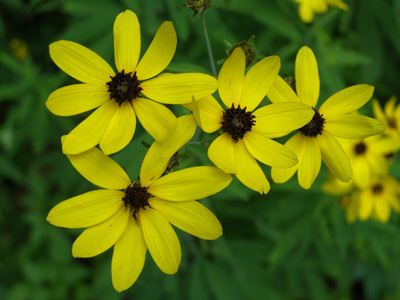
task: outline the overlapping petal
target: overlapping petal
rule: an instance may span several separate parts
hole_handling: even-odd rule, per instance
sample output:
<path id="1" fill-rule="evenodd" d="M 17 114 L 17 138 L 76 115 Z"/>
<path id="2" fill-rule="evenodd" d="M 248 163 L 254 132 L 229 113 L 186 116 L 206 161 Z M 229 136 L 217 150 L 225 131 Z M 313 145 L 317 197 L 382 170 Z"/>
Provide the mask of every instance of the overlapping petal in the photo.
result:
<path id="1" fill-rule="evenodd" d="M 297 94 L 301 101 L 306 104 L 312 107 L 316 106 L 319 97 L 320 89 L 320 84 L 318 68 L 317 62 L 314 54 L 310 48 L 303 46 L 299 51 L 296 58 L 295 67 L 296 88 Z"/>
<path id="2" fill-rule="evenodd" d="M 47 217 L 47 221 L 55 226 L 69 228 L 83 228 L 92 226 L 102 222 L 114 215 L 123 204 L 122 197 L 124 197 L 124 193 L 120 191 L 108 190 L 96 190 L 65 200 L 54 207 L 49 213 Z"/>
<path id="3" fill-rule="evenodd" d="M 219 87 L 218 89 L 220 97 L 223 102 L 227 108 L 230 108 L 234 103 L 237 108 L 238 103 L 239 104 L 245 72 L 245 64 L 246 60 L 245 55 L 240 47 L 237 47 L 225 62 L 222 67 L 219 73 L 218 80 Z"/>
<path id="4" fill-rule="evenodd" d="M 61 116 L 69 116 L 79 114 L 90 110 L 100 106 L 110 99 L 110 94 L 107 89 L 105 84 L 93 83 L 95 84 L 76 84 L 63 87 L 52 92 L 46 102 L 46 106 L 53 114 Z"/>
<path id="5" fill-rule="evenodd" d="M 290 149 L 275 141 L 265 137 L 261 134 L 254 132 L 248 132 L 243 139 L 247 149 L 256 159 L 267 165 L 275 167 L 283 168 L 287 168 L 292 167 L 298 163 L 297 157 Z"/>
<path id="6" fill-rule="evenodd" d="M 327 99 L 321 106 L 319 110 L 320 114 L 323 114 L 325 118 L 329 118 L 349 113 L 355 111 L 364 105 L 372 96 L 375 87 L 368 85 L 364 84 L 360 84 L 346 88 L 336 93 Z"/>
<path id="7" fill-rule="evenodd" d="M 315 138 L 303 138 L 303 146 L 304 151 L 302 154 L 301 160 L 299 157 L 298 176 L 298 181 L 301 187 L 305 189 L 309 189 L 315 180 L 320 171 L 321 163 L 321 153 L 318 142 Z"/>
<path id="8" fill-rule="evenodd" d="M 217 193 L 229 185 L 232 180 L 231 175 L 225 173 L 216 167 L 206 166 L 200 166 L 198 167 L 193 167 L 173 172 L 164 176 L 157 180 L 148 188 L 148 192 L 153 195 L 162 199 L 174 201 L 184 201 L 201 199 Z"/>
<path id="9" fill-rule="evenodd" d="M 66 73 L 79 81 L 86 83 L 91 83 L 104 84 L 110 80 L 110 76 L 115 76 L 114 71 L 108 63 L 93 51 L 77 43 L 69 41 L 61 40 L 51 44 L 49 48 L 51 58 L 58 67 Z"/>
<path id="10" fill-rule="evenodd" d="M 270 185 L 261 168 L 256 160 L 249 152 L 246 148 L 244 141 L 240 140 L 234 144 L 234 148 L 236 159 L 236 168 L 237 170 L 236 175 L 239 180 L 245 185 L 251 189 L 260 193 L 260 194 L 264 194 L 268 193 L 270 189 Z"/>
<path id="11" fill-rule="evenodd" d="M 150 208 L 140 210 L 140 226 L 142 227 L 144 239 L 151 255 L 153 259 L 162 272 L 169 274 L 173 274 L 177 272 L 181 259 L 181 249 L 180 244 L 175 232 L 172 227 L 162 215 L 161 213 Z"/>
<path id="12" fill-rule="evenodd" d="M 375 119 L 360 115 L 350 114 L 346 115 L 341 115 L 328 119 L 324 125 L 324 131 L 336 136 L 344 138 L 353 139 L 363 139 L 369 136 L 384 133 L 385 127 Z"/>
<path id="13" fill-rule="evenodd" d="M 209 147 L 208 152 L 208 157 L 216 166 L 222 170 L 227 173 L 236 173 L 236 165 L 235 161 L 236 161 L 234 149 L 234 142 L 231 137 L 228 133 L 224 133 L 218 137 L 213 141 Z"/>
<path id="14" fill-rule="evenodd" d="M 125 231 L 130 213 L 128 208 L 127 210 L 125 206 L 121 206 L 119 210 L 113 216 L 101 223 L 90 227 L 81 233 L 81 234 L 75 241 L 72 247 L 72 253 L 74 257 L 92 257 L 102 253 L 112 247 Z"/>
<path id="15" fill-rule="evenodd" d="M 172 59 L 175 53 L 177 42 L 177 38 L 175 30 L 173 24 L 169 21 L 165 21 L 160 27 L 157 32 L 152 42 L 144 55 L 140 61 L 136 69 L 138 80 L 144 80 L 150 78 L 158 74 L 164 70 L 168 65 Z"/>
<path id="16" fill-rule="evenodd" d="M 135 70 L 137 63 L 139 59 L 141 47 L 141 41 L 140 26 L 139 22 L 135 13 L 129 10 L 127 10 L 118 15 L 114 23 L 113 33 L 114 35 L 114 45 L 115 63 L 119 72 L 123 70 L 127 73 L 132 72 Z"/>
<path id="17" fill-rule="evenodd" d="M 135 131 L 136 125 L 136 117 L 132 105 L 128 102 L 124 102 L 120 106 L 115 113 L 102 137 L 100 141 L 100 147 L 104 153 L 104 154 L 109 155 L 117 152 L 124 148 L 132 139 Z"/>
<path id="18" fill-rule="evenodd" d="M 222 235 L 222 226 L 214 214 L 203 205 L 196 201 L 172 202 L 163 200 L 156 198 L 152 198 L 150 203 L 151 207 L 162 214 L 170 223 L 184 231 L 201 239 L 212 240 L 216 239 Z"/>
<path id="19" fill-rule="evenodd" d="M 278 56 L 270 56 L 265 58 L 264 58 L 258 62 L 249 70 L 245 76 L 243 83 L 242 91 L 242 95 L 239 103 L 242 108 L 247 106 L 247 111 L 253 111 L 260 103 L 266 95 L 269 90 L 273 84 L 276 78 L 281 66 L 280 59 Z"/>
<path id="20" fill-rule="evenodd" d="M 98 186 L 108 189 L 125 189 L 131 182 L 125 171 L 113 160 L 109 157 L 103 154 L 102 151 L 97 148 L 93 148 L 78 155 L 68 155 L 69 160 L 78 172 L 89 181 Z"/>
<path id="21" fill-rule="evenodd" d="M 207 133 L 212 133 L 221 128 L 222 124 L 221 123 L 223 115 L 223 111 L 224 111 L 218 102 L 212 95 L 202 98 L 197 101 L 193 100 L 192 103 L 193 110 L 193 114 L 197 122 L 203 131 Z"/>
<path id="22" fill-rule="evenodd" d="M 292 87 L 281 77 L 278 75 L 274 83 L 270 89 L 267 94 L 267 96 L 270 100 L 272 103 L 289 102 L 300 102 L 300 100 L 297 95 L 294 91 Z"/>
<path id="23" fill-rule="evenodd" d="M 359 203 L 359 208 L 358 213 L 359 219 L 363 221 L 367 219 L 371 216 L 373 209 L 374 204 L 373 201 L 373 196 L 370 194 L 372 193 L 362 193 L 360 194 Z"/>
<path id="24" fill-rule="evenodd" d="M 175 128 L 177 123 L 175 115 L 166 107 L 160 104 L 150 100 L 142 98 L 137 98 L 132 103 L 136 113 L 136 115 L 144 128 L 155 140 L 160 141 L 166 140 L 168 138 Z"/>
<path id="25" fill-rule="evenodd" d="M 196 125 L 192 115 L 185 115 L 187 116 L 182 116 L 177 119 L 177 125 L 174 131 L 167 140 L 160 142 L 154 141 L 150 148 L 148 150 L 142 164 L 140 172 L 140 177 L 141 185 L 147 187 L 155 180 L 156 180 L 160 177 L 167 167 L 170 159 L 175 153 L 193 137 L 196 129 Z"/>
<path id="26" fill-rule="evenodd" d="M 252 129 L 255 132 L 263 132 L 265 136 L 271 138 L 280 137 L 286 135 L 292 131 L 302 127 L 311 121 L 315 113 L 311 107 L 299 102 L 287 102 L 283 103 L 276 103 L 262 107 L 254 112 L 256 122 Z"/>
<path id="27" fill-rule="evenodd" d="M 101 138 L 109 125 L 111 120 L 115 113 L 118 109 L 118 104 L 113 101 L 108 101 L 102 105 L 76 127 L 67 135 L 62 139 L 62 150 L 64 154 L 77 154 L 85 151 L 95 146 L 100 142 Z"/>
<path id="28" fill-rule="evenodd" d="M 115 289 L 120 292 L 130 287 L 138 278 L 143 268 L 145 261 L 145 256 L 147 251 L 147 247 L 143 235 L 141 228 L 133 217 L 129 217 L 125 231 L 115 244 L 112 259 L 112 282 Z"/>
<path id="29" fill-rule="evenodd" d="M 210 75 L 197 73 L 184 73 L 182 74 L 163 74 L 155 78 L 145 81 L 141 83 L 142 93 L 147 97 L 158 102 L 169 104 L 183 104 L 191 102 L 193 96 L 197 99 L 210 95 L 216 91 L 218 86 L 216 79 Z"/>

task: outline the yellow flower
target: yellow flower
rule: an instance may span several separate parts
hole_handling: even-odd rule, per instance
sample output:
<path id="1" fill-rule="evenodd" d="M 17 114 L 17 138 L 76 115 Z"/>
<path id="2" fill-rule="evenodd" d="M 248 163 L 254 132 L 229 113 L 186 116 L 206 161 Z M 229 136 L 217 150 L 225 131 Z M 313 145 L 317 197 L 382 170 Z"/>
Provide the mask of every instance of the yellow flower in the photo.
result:
<path id="1" fill-rule="evenodd" d="M 174 129 L 176 125 L 176 118 L 170 110 L 157 102 L 172 104 L 179 104 L 191 102 L 192 96 L 201 97 L 211 94 L 217 89 L 217 83 L 215 78 L 209 75 L 193 73 L 181 74 L 165 74 L 152 78 L 164 70 L 170 62 L 175 52 L 177 41 L 176 34 L 172 22 L 165 22 L 161 25 L 148 49 L 139 62 L 141 44 L 140 33 L 140 27 L 136 14 L 128 10 L 117 16 L 114 25 L 114 39 L 115 61 L 118 73 L 114 72 L 110 65 L 94 52 L 79 44 L 69 41 L 59 41 L 50 45 L 50 56 L 57 66 L 66 73 L 84 83 L 67 86 L 54 91 L 49 97 L 46 103 L 49 110 L 56 115 L 67 116 L 78 114 L 99 107 L 88 117 L 67 135 L 63 143 L 63 153 L 68 154 L 77 154 L 92 148 L 98 144 L 105 154 L 112 154 L 124 148 L 132 139 L 136 126 L 136 116 L 146 131 L 156 140 L 161 141 L 166 139 Z"/>
<path id="2" fill-rule="evenodd" d="M 355 191 L 353 195 L 351 196 L 349 205 L 346 207 L 347 213 L 346 217 L 349 223 L 354 222 L 357 218 L 363 221 L 371 217 L 381 222 L 387 222 L 390 217 L 391 208 L 398 213 L 400 212 L 400 204 L 398 196 L 399 196 L 400 188 L 398 181 L 390 176 L 382 178 L 374 178 L 365 189 Z"/>
<path id="3" fill-rule="evenodd" d="M 181 258 L 181 250 L 178 238 L 170 223 L 186 232 L 203 239 L 213 240 L 222 235 L 222 228 L 217 218 L 204 206 L 195 200 L 210 196 L 224 189 L 231 182 L 232 177 L 215 167 L 208 166 L 194 167 L 173 172 L 161 177 L 174 153 L 194 135 L 196 125 L 192 115 L 178 118 L 176 130 L 164 143 L 155 141 L 148 151 L 144 159 L 140 173 L 140 181 L 132 182 L 122 168 L 114 161 L 96 147 L 76 155 L 68 155 L 69 160 L 80 174 L 95 185 L 104 188 L 86 193 L 61 202 L 50 211 L 47 219 L 52 225 L 69 228 L 86 228 L 73 244 L 72 253 L 74 257 L 93 257 L 114 246 L 112 262 L 112 280 L 114 288 L 120 292 L 130 287 L 137 279 L 143 269 L 147 248 L 160 270 L 170 275 L 177 271 Z"/>
<path id="4" fill-rule="evenodd" d="M 256 110 L 255 109 L 263 99 L 275 80 L 280 68 L 280 59 L 276 56 L 266 57 L 253 66 L 245 76 L 245 55 L 240 48 L 236 48 L 232 54 L 226 61 L 222 67 L 218 78 L 220 98 L 227 108 L 223 108 L 212 95 L 193 102 L 193 110 L 196 120 L 201 128 L 209 134 L 221 128 L 223 133 L 212 142 L 208 150 L 208 156 L 215 165 L 227 173 L 235 174 L 244 185 L 260 193 L 267 193 L 271 187 L 257 161 L 258 160 L 267 165 L 285 168 L 297 164 L 297 156 L 289 149 L 270 138 L 283 136 L 304 125 L 311 120 L 314 113 L 312 109 L 301 103 L 282 103 L 267 105 Z"/>
<path id="5" fill-rule="evenodd" d="M 396 107 L 396 102 L 397 98 L 393 95 L 386 103 L 383 112 L 378 100 L 374 99 L 373 104 L 373 108 L 375 116 L 386 128 L 385 134 L 396 137 L 400 137 L 400 107 L 399 103 Z"/>
<path id="6" fill-rule="evenodd" d="M 353 169 L 353 183 L 359 188 L 365 188 L 370 184 L 370 180 L 375 176 L 381 175 L 382 176 L 387 174 L 389 162 L 387 156 L 396 152 L 400 149 L 400 138 L 375 136 L 360 140 L 340 140 L 341 144 L 348 155 Z"/>
<path id="7" fill-rule="evenodd" d="M 272 167 L 272 177 L 275 182 L 282 183 L 288 181 L 297 170 L 299 185 L 306 189 L 310 188 L 320 170 L 321 158 L 336 177 L 345 182 L 352 178 L 352 170 L 349 159 L 336 138 L 339 137 L 349 139 L 362 139 L 369 136 L 379 134 L 384 131 L 384 127 L 376 120 L 365 116 L 350 114 L 365 104 L 372 96 L 374 88 L 368 85 L 356 85 L 345 89 L 329 97 L 321 106 L 319 110 L 316 109 L 320 91 L 320 83 L 316 58 L 310 48 L 302 47 L 297 54 L 295 66 L 295 81 L 297 95 L 292 89 L 279 75 L 267 95 L 273 103 L 296 102 L 305 103 L 313 109 L 315 113 L 312 120 L 302 128 L 298 128 L 298 133 L 290 138 L 285 145 L 291 149 L 298 155 L 299 163 L 295 166 L 290 168 Z"/>
<path id="8" fill-rule="evenodd" d="M 344 10 L 348 10 L 348 6 L 342 1 L 344 0 L 296 0 L 294 1 L 299 3 L 299 13 L 300 17 L 304 23 L 310 23 L 313 21 L 315 13 L 319 14 L 323 14 L 327 12 L 328 8 L 328 6 L 331 6 L 340 8 Z"/>

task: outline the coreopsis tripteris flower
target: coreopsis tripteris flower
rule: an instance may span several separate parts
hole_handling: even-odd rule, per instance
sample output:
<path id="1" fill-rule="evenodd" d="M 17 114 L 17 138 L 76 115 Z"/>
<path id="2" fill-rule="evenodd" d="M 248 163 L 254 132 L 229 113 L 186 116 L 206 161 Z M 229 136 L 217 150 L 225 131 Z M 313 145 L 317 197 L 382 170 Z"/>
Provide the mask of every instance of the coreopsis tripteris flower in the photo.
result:
<path id="1" fill-rule="evenodd" d="M 349 201 L 345 208 L 346 208 L 346 217 L 348 222 L 351 223 L 358 219 L 362 221 L 372 218 L 381 222 L 388 222 L 390 215 L 392 209 L 398 213 L 400 212 L 400 202 L 399 198 L 400 188 L 399 183 L 395 178 L 388 176 L 380 178 L 375 178 L 370 181 L 369 185 L 362 189 L 357 190 L 349 197 Z"/>
<path id="2" fill-rule="evenodd" d="M 221 68 L 218 79 L 220 98 L 227 108 L 223 108 L 212 95 L 193 102 L 193 112 L 199 125 L 205 132 L 210 133 L 222 128 L 222 134 L 213 141 L 208 150 L 208 156 L 213 163 L 225 172 L 235 174 L 240 181 L 250 188 L 261 193 L 267 193 L 270 188 L 269 183 L 257 161 L 258 160 L 267 165 L 279 167 L 288 167 L 296 165 L 298 160 L 295 154 L 288 148 L 271 139 L 285 135 L 309 122 L 314 114 L 314 110 L 302 103 L 282 103 L 267 105 L 255 110 L 271 87 L 280 69 L 280 59 L 276 56 L 266 57 L 253 66 L 245 76 L 245 56 L 241 48 L 236 48 Z"/>
<path id="3" fill-rule="evenodd" d="M 278 75 L 274 85 L 267 94 L 268 98 L 274 103 L 294 102 L 306 104 L 314 110 L 314 115 L 311 121 L 303 127 L 298 128 L 298 132 L 284 144 L 298 155 L 299 162 L 296 166 L 289 168 L 272 167 L 272 177 L 275 182 L 282 183 L 290 179 L 297 170 L 299 184 L 306 189 L 310 188 L 320 170 L 321 158 L 336 177 L 343 181 L 349 181 L 352 177 L 352 168 L 348 157 L 336 137 L 360 140 L 372 135 L 377 135 L 384 131 L 384 126 L 374 119 L 362 115 L 350 114 L 365 104 L 372 96 L 374 88 L 365 84 L 352 86 L 334 94 L 323 103 L 319 109 L 316 108 L 320 90 L 320 83 L 317 62 L 312 50 L 307 47 L 302 47 L 297 54 L 295 66 L 295 84 L 296 92 Z"/>
<path id="4" fill-rule="evenodd" d="M 116 74 L 110 65 L 94 52 L 79 44 L 69 41 L 59 41 L 50 45 L 50 56 L 57 66 L 72 77 L 84 83 L 67 86 L 54 91 L 49 97 L 46 103 L 49 110 L 56 115 L 65 116 L 78 114 L 98 107 L 95 111 L 67 135 L 63 142 L 63 153 L 68 154 L 77 154 L 92 148 L 98 144 L 105 154 L 112 154 L 124 148 L 131 140 L 135 131 L 137 117 L 147 132 L 156 140 L 161 141 L 166 139 L 176 126 L 176 118 L 170 110 L 157 102 L 172 104 L 188 103 L 192 101 L 192 96 L 201 97 L 211 94 L 217 89 L 217 82 L 215 78 L 209 75 L 193 73 L 181 74 L 166 74 L 153 78 L 165 69 L 170 62 L 175 52 L 177 41 L 176 33 L 172 23 L 167 21 L 161 25 L 147 51 L 138 64 L 141 46 L 140 26 L 136 14 L 128 10 L 117 16 L 114 25 L 114 41 L 115 63 L 118 71 Z M 141 97 L 145 95 L 148 99 Z"/>
<path id="5" fill-rule="evenodd" d="M 352 182 L 359 188 L 364 188 L 368 186 L 372 178 L 378 176 L 382 176 L 388 173 L 389 161 L 387 157 L 400 150 L 400 138 L 376 136 L 372 136 L 362 140 L 340 140 L 341 144 L 348 155 L 353 169 L 353 178 Z"/>
<path id="6" fill-rule="evenodd" d="M 139 181 L 132 181 L 121 167 L 96 147 L 82 153 L 68 156 L 69 160 L 80 174 L 94 184 L 104 189 L 92 191 L 61 202 L 50 211 L 47 220 L 53 225 L 69 228 L 86 228 L 73 244 L 72 253 L 74 257 L 93 257 L 114 246 L 112 262 L 112 280 L 114 288 L 119 292 L 131 287 L 143 269 L 147 248 L 160 270 L 170 275 L 177 271 L 181 258 L 181 250 L 178 238 L 170 223 L 188 233 L 203 239 L 213 240 L 222 235 L 222 228 L 217 218 L 204 206 L 195 200 L 215 194 L 229 185 L 233 178 L 215 167 L 207 166 L 187 168 L 162 176 L 173 154 L 194 135 L 196 125 L 192 116 L 178 118 L 176 130 L 166 141 L 160 142 L 155 141 L 146 154 L 141 168 Z"/>
<path id="7" fill-rule="evenodd" d="M 374 99 L 373 104 L 374 115 L 386 128 L 385 134 L 396 137 L 400 137 L 400 104 L 396 105 L 397 98 L 393 95 L 386 103 L 383 111 L 382 109 L 378 101 L 379 100 Z"/>
<path id="8" fill-rule="evenodd" d="M 314 18 L 314 14 L 322 14 L 327 12 L 329 6 L 336 7 L 340 8 L 344 10 L 348 10 L 348 8 L 347 4 L 342 1 L 344 0 L 296 0 L 294 1 L 299 3 L 299 15 L 301 19 L 304 23 L 310 23 L 312 22 Z"/>

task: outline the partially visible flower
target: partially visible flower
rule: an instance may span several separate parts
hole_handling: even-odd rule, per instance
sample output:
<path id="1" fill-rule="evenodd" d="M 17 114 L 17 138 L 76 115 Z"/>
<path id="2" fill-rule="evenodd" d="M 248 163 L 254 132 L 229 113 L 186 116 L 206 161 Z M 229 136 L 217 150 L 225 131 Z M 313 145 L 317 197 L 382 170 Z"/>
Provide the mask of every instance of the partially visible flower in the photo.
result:
<path id="1" fill-rule="evenodd" d="M 396 213 L 400 213 L 400 202 L 399 198 L 400 188 L 399 183 L 395 178 L 388 176 L 389 177 L 378 178 L 374 178 L 366 188 L 354 192 L 346 209 L 347 211 L 347 219 L 349 223 L 353 222 L 357 219 L 364 221 L 370 218 L 372 218 L 384 223 L 389 220 L 392 208 Z"/>
<path id="2" fill-rule="evenodd" d="M 386 103 L 383 111 L 377 99 L 373 99 L 373 109 L 375 117 L 383 124 L 386 128 L 385 134 L 396 137 L 400 137 L 400 104 L 396 104 L 397 98 L 393 95 Z"/>
<path id="3" fill-rule="evenodd" d="M 54 91 L 49 97 L 46 103 L 49 110 L 56 115 L 68 116 L 77 114 L 97 108 L 94 112 L 69 133 L 63 141 L 63 153 L 68 154 L 77 154 L 92 148 L 98 144 L 105 154 L 111 154 L 121 150 L 131 141 L 135 131 L 137 117 L 146 131 L 158 142 L 167 139 L 176 126 L 176 118 L 170 110 L 157 102 L 172 104 L 179 104 L 191 102 L 192 96 L 201 97 L 211 94 L 217 89 L 217 83 L 215 78 L 209 75 L 193 73 L 179 74 L 165 74 L 152 78 L 162 72 L 169 64 L 175 52 L 177 41 L 176 34 L 172 22 L 165 22 L 161 25 L 148 49 L 139 62 L 141 44 L 140 27 L 136 14 L 128 10 L 117 16 L 114 25 L 114 43 L 115 61 L 118 72 L 114 72 L 110 65 L 94 52 L 79 44 L 69 41 L 59 41 L 50 45 L 50 56 L 59 68 L 71 76 L 84 83 L 67 86 Z"/>
<path id="4" fill-rule="evenodd" d="M 314 114 L 314 110 L 302 103 L 280 103 L 268 105 L 255 110 L 263 99 L 274 82 L 280 68 L 280 59 L 276 56 L 266 57 L 258 62 L 245 74 L 245 55 L 239 46 L 226 61 L 222 67 L 218 77 L 220 98 L 227 108 L 223 108 L 212 95 L 193 102 L 193 113 L 199 125 L 205 132 L 210 133 L 222 128 L 222 134 L 213 141 L 208 150 L 208 156 L 215 165 L 227 173 L 235 174 L 244 185 L 260 193 L 268 193 L 270 185 L 257 161 L 258 160 L 267 165 L 283 168 L 296 165 L 298 161 L 296 155 L 288 148 L 271 139 L 281 137 L 302 126 L 309 122 Z"/>
<path id="5" fill-rule="evenodd" d="M 291 168 L 272 167 L 272 177 L 275 182 L 282 183 L 290 179 L 297 171 L 299 184 L 305 189 L 309 189 L 319 173 L 322 159 L 334 175 L 344 182 L 349 181 L 352 177 L 352 169 L 349 159 L 342 147 L 337 140 L 337 137 L 349 139 L 362 139 L 372 135 L 381 134 L 384 130 L 384 126 L 374 119 L 361 115 L 349 114 L 364 105 L 372 96 L 374 88 L 368 85 L 356 85 L 345 89 L 331 96 L 323 103 L 319 109 L 316 108 L 320 90 L 320 83 L 317 62 L 313 52 L 310 48 L 304 46 L 298 52 L 295 65 L 295 75 L 296 93 L 285 80 L 278 76 L 274 84 L 267 94 L 272 103 L 304 103 L 313 109 L 314 115 L 309 123 L 298 129 L 298 133 L 290 138 L 285 145 L 297 154 L 299 163 Z"/>
<path id="6" fill-rule="evenodd" d="M 170 223 L 188 233 L 203 239 L 212 240 L 222 235 L 222 228 L 217 218 L 204 206 L 195 200 L 213 195 L 228 186 L 233 178 L 215 167 L 205 166 L 184 169 L 162 176 L 172 155 L 193 136 L 196 127 L 192 115 L 178 118 L 176 130 L 164 143 L 155 141 L 146 154 L 141 168 L 139 181 L 131 181 L 123 169 L 114 161 L 96 147 L 76 155 L 68 155 L 69 160 L 80 174 L 95 185 L 104 188 L 86 193 L 61 202 L 50 211 L 47 219 L 52 225 L 69 228 L 88 228 L 81 233 L 72 246 L 73 257 L 92 257 L 102 253 L 114 246 L 112 262 L 112 280 L 114 288 L 120 292 L 130 287 L 137 279 L 143 269 L 147 248 L 160 270 L 170 275 L 177 271 L 181 258 L 181 250 L 178 238 Z"/>
<path id="7" fill-rule="evenodd" d="M 29 53 L 27 43 L 24 41 L 16 38 L 12 38 L 9 43 L 12 53 L 18 60 L 25 60 L 27 57 Z"/>
<path id="8" fill-rule="evenodd" d="M 227 50 L 227 54 L 230 55 L 231 55 L 236 48 L 240 47 L 244 53 L 245 55 L 246 60 L 246 64 L 245 66 L 246 68 L 250 66 L 253 62 L 255 60 L 256 56 L 255 50 L 252 44 L 253 39 L 254 41 L 254 36 L 253 36 L 247 41 L 242 41 L 230 47 L 231 48 Z"/>
<path id="9" fill-rule="evenodd" d="M 328 10 L 328 6 L 337 7 L 344 10 L 348 10 L 348 5 L 342 1 L 344 0 L 293 0 L 299 3 L 299 15 L 304 23 L 311 23 L 314 18 L 314 14 L 325 14 Z"/>
<path id="10" fill-rule="evenodd" d="M 181 6 L 185 6 L 193 10 L 194 11 L 194 15 L 192 16 L 197 16 L 195 15 L 200 14 L 204 13 L 205 10 L 210 7 L 217 7 L 216 5 L 210 4 L 210 0 L 188 0 L 185 2 L 187 3 Z"/>
<path id="11" fill-rule="evenodd" d="M 376 136 L 372 136 L 363 140 L 340 140 L 341 144 L 348 155 L 353 169 L 353 183 L 359 188 L 364 188 L 368 186 L 372 178 L 379 175 L 382 176 L 388 173 L 388 167 L 389 163 L 387 156 L 400 150 L 400 138 Z"/>

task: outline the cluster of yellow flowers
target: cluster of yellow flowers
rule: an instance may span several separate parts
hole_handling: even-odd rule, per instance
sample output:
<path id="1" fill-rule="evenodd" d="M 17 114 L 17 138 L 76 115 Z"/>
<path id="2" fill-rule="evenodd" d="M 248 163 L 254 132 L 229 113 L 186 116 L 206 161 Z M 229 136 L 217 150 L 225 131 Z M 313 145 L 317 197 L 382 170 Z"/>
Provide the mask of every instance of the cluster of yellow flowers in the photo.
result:
<path id="1" fill-rule="evenodd" d="M 350 159 L 353 170 L 353 177 L 351 181 L 347 182 L 341 182 L 332 177 L 324 184 L 323 189 L 326 193 L 341 196 L 341 202 L 346 211 L 347 221 L 351 223 L 358 219 L 363 221 L 371 217 L 381 222 L 388 222 L 390 215 L 392 209 L 400 214 L 400 203 L 399 199 L 400 189 L 400 184 L 398 180 L 388 174 L 390 165 L 393 161 L 393 157 L 400 149 L 400 129 L 398 126 L 400 123 L 400 105 L 396 105 L 396 98 L 392 97 L 389 101 L 387 101 L 383 111 L 377 99 L 373 100 L 373 107 L 375 116 L 386 128 L 384 134 L 370 137 L 364 140 L 355 140 L 351 141 L 345 140 L 340 141 Z"/>
<path id="2" fill-rule="evenodd" d="M 372 97 L 374 87 L 367 85 L 358 85 L 347 88 L 331 96 L 317 109 L 320 87 L 317 61 L 311 49 L 305 46 L 300 49 L 296 59 L 294 88 L 278 75 L 281 64 L 278 56 L 264 57 L 246 72 L 246 57 L 240 48 L 235 49 L 222 67 L 217 79 L 210 75 L 194 73 L 179 74 L 161 73 L 173 58 L 178 40 L 172 22 L 163 22 L 148 49 L 140 60 L 140 26 L 136 15 L 128 10 L 118 15 L 114 24 L 114 48 L 117 73 L 99 56 L 82 45 L 68 41 L 59 41 L 50 45 L 50 56 L 59 68 L 82 83 L 63 87 L 53 92 L 45 104 L 55 115 L 68 116 L 98 108 L 67 135 L 62 137 L 62 150 L 79 173 L 89 181 L 102 188 L 64 201 L 51 210 L 47 219 L 53 225 L 69 228 L 86 228 L 73 244 L 72 253 L 74 257 L 93 257 L 114 246 L 112 262 L 112 280 L 116 291 L 123 291 L 134 283 L 143 269 L 147 248 L 158 267 L 168 275 L 177 272 L 181 258 L 180 244 L 171 224 L 199 238 L 212 240 L 222 235 L 222 226 L 212 212 L 196 200 L 218 193 L 230 184 L 233 174 L 246 186 L 261 193 L 268 193 L 270 185 L 258 162 L 271 166 L 273 181 L 284 183 L 297 172 L 299 184 L 306 189 L 311 187 L 320 170 L 322 159 L 335 176 L 344 182 L 352 179 L 352 165 L 339 139 L 357 140 L 383 133 L 386 128 L 377 120 L 354 113 Z M 197 123 L 205 133 L 218 131 L 219 135 L 208 148 L 208 156 L 215 166 L 198 166 L 164 174 L 170 160 L 194 135 Z M 136 126 L 136 117 L 154 140 L 143 161 L 138 181 L 132 181 L 125 172 L 109 155 L 120 151 L 132 140 Z M 193 114 L 177 117 L 161 103 L 183 105 L 191 110 Z M 272 139 L 289 135 L 294 130 L 298 131 L 283 145 Z M 266 95 L 273 104 L 258 107 Z M 217 90 L 224 107 L 211 95 Z"/>

